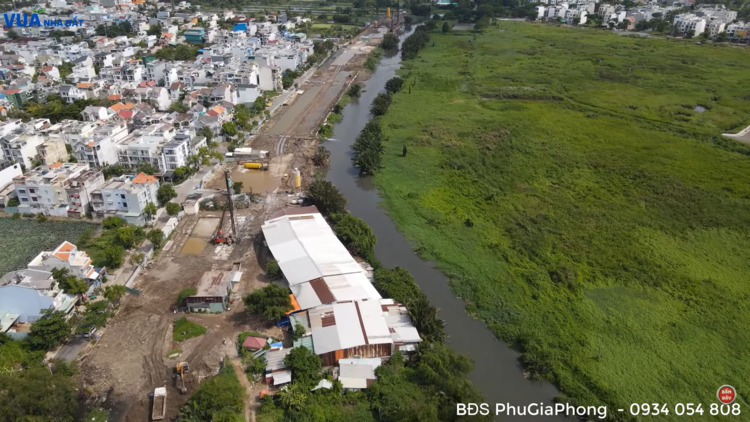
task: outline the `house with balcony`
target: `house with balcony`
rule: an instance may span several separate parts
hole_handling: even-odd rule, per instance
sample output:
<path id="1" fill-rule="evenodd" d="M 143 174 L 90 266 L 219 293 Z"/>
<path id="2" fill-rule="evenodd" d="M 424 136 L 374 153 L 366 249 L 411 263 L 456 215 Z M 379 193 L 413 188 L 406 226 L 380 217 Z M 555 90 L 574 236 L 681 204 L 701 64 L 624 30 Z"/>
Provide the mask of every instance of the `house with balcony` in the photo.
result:
<path id="1" fill-rule="evenodd" d="M 65 84 L 59 86 L 59 96 L 65 101 L 70 104 L 77 100 L 81 100 L 86 99 L 86 92 L 74 85 Z"/>
<path id="2" fill-rule="evenodd" d="M 86 252 L 78 249 L 77 246 L 67 241 L 63 241 L 54 251 L 44 251 L 38 254 L 27 266 L 29 270 L 46 272 L 50 272 L 54 269 L 67 269 L 69 273 L 90 283 L 94 283 L 100 278 L 100 274 L 93 265 L 93 261 Z"/>
<path id="3" fill-rule="evenodd" d="M 92 202 L 93 212 L 100 218 L 108 216 L 118 216 L 130 224 L 141 225 L 147 223 L 147 217 L 143 210 L 149 202 L 158 203 L 157 194 L 159 183 L 157 178 L 143 173 L 136 175 L 125 175 L 108 180 L 99 190 L 92 193 Z"/>
<path id="4" fill-rule="evenodd" d="M 84 216 L 87 209 L 90 196 L 90 192 L 100 187 L 104 182 L 103 174 L 97 170 L 89 169 L 88 165 L 84 164 L 58 162 L 50 166 L 41 166 L 13 179 L 16 193 L 20 203 L 18 207 L 19 212 L 24 213 L 44 214 L 63 217 L 70 216 Z"/>
<path id="5" fill-rule="evenodd" d="M 57 162 L 68 161 L 69 155 L 66 148 L 65 143 L 61 138 L 47 138 L 42 144 L 37 146 L 37 156 L 43 165 L 51 165 Z"/>
<path id="6" fill-rule="evenodd" d="M 201 27 L 199 28 L 194 28 L 187 30 L 183 34 L 187 43 L 192 44 L 203 44 L 205 41 L 205 29 Z"/>
<path id="7" fill-rule="evenodd" d="M 46 139 L 33 131 L 34 125 L 27 124 L 24 128 L 12 132 L 0 138 L 0 146 L 3 151 L 3 157 L 6 162 L 17 162 L 24 165 L 24 167 L 28 169 L 32 168 L 32 160 L 38 155 L 37 147 L 43 143 Z M 49 123 L 47 119 L 45 119 Z"/>

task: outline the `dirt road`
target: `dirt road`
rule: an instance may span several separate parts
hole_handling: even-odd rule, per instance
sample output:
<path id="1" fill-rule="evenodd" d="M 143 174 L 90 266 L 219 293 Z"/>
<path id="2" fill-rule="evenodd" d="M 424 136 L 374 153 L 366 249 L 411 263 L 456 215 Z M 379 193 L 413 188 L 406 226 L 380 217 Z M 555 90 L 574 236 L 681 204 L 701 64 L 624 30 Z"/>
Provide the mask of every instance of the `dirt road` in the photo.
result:
<path id="1" fill-rule="evenodd" d="M 197 388 L 200 381 L 217 373 L 222 357 L 237 355 L 227 347 L 236 347 L 233 340 L 222 345 L 222 339 L 235 340 L 241 331 L 257 331 L 276 338 L 284 338 L 279 329 L 245 313 L 241 297 L 266 283 L 255 254 L 253 240 L 265 218 L 274 211 L 289 204 L 281 178 L 297 166 L 309 178 L 313 171 L 310 159 L 318 144 L 316 133 L 329 111 L 348 85 L 372 48 L 359 41 L 330 58 L 299 90 L 306 91 L 290 105 L 283 108 L 248 145 L 256 148 L 280 152 L 273 155 L 269 173 L 279 188 L 267 190 L 262 202 L 236 212 L 242 240 L 232 246 L 207 244 L 212 228 L 206 229 L 206 219 L 218 217 L 217 213 L 201 212 L 199 216 L 189 216 L 182 219 L 157 259 L 143 271 L 135 284 L 142 294 L 124 298 L 118 313 L 103 331 L 101 339 L 80 358 L 82 389 L 100 405 L 103 401 L 116 410 L 110 420 L 139 421 L 148 420 L 150 409 L 149 394 L 157 387 L 166 386 L 168 390 L 167 420 L 175 418 L 179 408 Z M 243 277 L 232 296 L 231 310 L 221 314 L 184 314 L 174 312 L 176 297 L 182 288 L 194 286 L 205 270 L 230 270 L 233 262 L 242 262 Z M 207 327 L 207 334 L 178 343 L 172 339 L 173 321 L 183 317 Z M 231 360 L 249 395 L 246 399 L 246 420 L 254 420 L 255 398 L 239 362 Z M 187 361 L 191 368 L 184 381 L 189 394 L 181 395 L 174 380 L 174 365 L 181 361 Z M 223 189 L 223 178 L 215 176 L 205 184 Z"/>

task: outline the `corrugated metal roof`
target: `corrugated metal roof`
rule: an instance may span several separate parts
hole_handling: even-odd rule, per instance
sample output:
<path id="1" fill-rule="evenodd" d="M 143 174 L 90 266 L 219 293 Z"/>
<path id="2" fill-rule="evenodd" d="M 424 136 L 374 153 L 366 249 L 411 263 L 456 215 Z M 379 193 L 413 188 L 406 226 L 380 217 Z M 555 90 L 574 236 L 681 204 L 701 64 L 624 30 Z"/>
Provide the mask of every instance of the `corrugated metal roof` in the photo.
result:
<path id="1" fill-rule="evenodd" d="M 368 299 L 375 300 L 382 298 L 364 272 L 359 272 L 319 278 L 307 283 L 301 283 L 290 287 L 294 295 L 297 299 L 301 309 L 309 309 L 324 304 L 343 301 Z"/>
<path id="2" fill-rule="evenodd" d="M 306 348 L 311 351 L 314 352 L 314 347 L 313 340 L 312 336 L 309 336 L 309 335 L 293 341 L 293 348 L 303 347 Z"/>
<path id="3" fill-rule="evenodd" d="M 306 282 L 322 277 L 344 274 L 364 272 L 361 266 L 356 262 L 336 236 L 321 214 L 314 212 L 309 214 L 297 215 L 285 215 L 266 221 L 262 228 L 267 243 L 290 285 L 294 285 Z"/>
<path id="4" fill-rule="evenodd" d="M 368 380 L 376 380 L 375 370 L 382 364 L 381 358 L 369 358 L 367 359 L 339 359 L 339 380 L 342 384 L 343 388 L 354 389 L 364 389 L 368 387 Z"/>
<path id="5" fill-rule="evenodd" d="M 266 360 L 266 371 L 269 372 L 286 368 L 284 363 L 284 359 L 288 353 L 290 353 L 292 349 L 290 348 L 288 349 L 279 349 L 269 350 L 265 356 Z"/>
<path id="6" fill-rule="evenodd" d="M 292 371 L 290 370 L 286 370 L 282 371 L 273 373 L 273 385 L 275 386 L 290 383 L 292 379 Z"/>

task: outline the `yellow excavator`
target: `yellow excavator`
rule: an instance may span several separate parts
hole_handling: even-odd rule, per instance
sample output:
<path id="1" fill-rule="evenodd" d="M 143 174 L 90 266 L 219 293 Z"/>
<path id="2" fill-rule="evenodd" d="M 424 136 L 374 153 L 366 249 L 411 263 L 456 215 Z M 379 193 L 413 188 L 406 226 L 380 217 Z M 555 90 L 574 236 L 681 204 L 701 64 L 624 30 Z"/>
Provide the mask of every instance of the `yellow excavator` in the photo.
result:
<path id="1" fill-rule="evenodd" d="M 184 378 L 185 374 L 189 372 L 189 366 L 187 362 L 178 362 L 175 367 L 175 378 L 179 377 L 181 382 L 181 386 L 180 390 L 182 394 L 186 394 L 187 390 L 185 386 L 185 382 Z"/>

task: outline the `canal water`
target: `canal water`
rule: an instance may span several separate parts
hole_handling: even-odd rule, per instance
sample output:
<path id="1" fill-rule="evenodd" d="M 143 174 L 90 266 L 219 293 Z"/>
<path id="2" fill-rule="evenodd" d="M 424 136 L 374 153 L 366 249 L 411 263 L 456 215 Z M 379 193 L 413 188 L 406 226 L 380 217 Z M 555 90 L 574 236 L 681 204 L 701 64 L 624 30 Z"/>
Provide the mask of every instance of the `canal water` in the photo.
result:
<path id="1" fill-rule="evenodd" d="M 508 403 L 519 405 L 543 402 L 549 405 L 559 392 L 552 384 L 544 382 L 532 382 L 524 377 L 518 359 L 518 354 L 496 338 L 483 322 L 473 319 L 466 314 L 464 302 L 455 297 L 449 286 L 447 277 L 435 268 L 434 263 L 423 260 L 414 253 L 413 247 L 397 229 L 394 223 L 379 205 L 381 199 L 370 178 L 360 178 L 351 161 L 352 153 L 350 147 L 370 118 L 370 105 L 377 94 L 384 91 L 386 81 L 396 75 L 396 71 L 400 66 L 400 55 L 385 55 L 376 70 L 366 82 L 360 98 L 349 103 L 343 110 L 343 119 L 335 125 L 333 138 L 325 144 L 331 154 L 327 179 L 336 185 L 347 199 L 350 213 L 368 223 L 377 237 L 375 252 L 379 261 L 388 268 L 399 266 L 408 270 L 414 277 L 420 288 L 439 310 L 439 316 L 446 322 L 447 343 L 456 351 L 468 355 L 474 360 L 475 366 L 470 378 L 481 391 L 494 410 L 494 403 Z M 535 418 L 548 421 L 565 419 L 550 417 Z M 499 420 L 513 420 L 522 418 L 500 417 Z M 524 420 L 536 419 L 528 416 Z"/>

